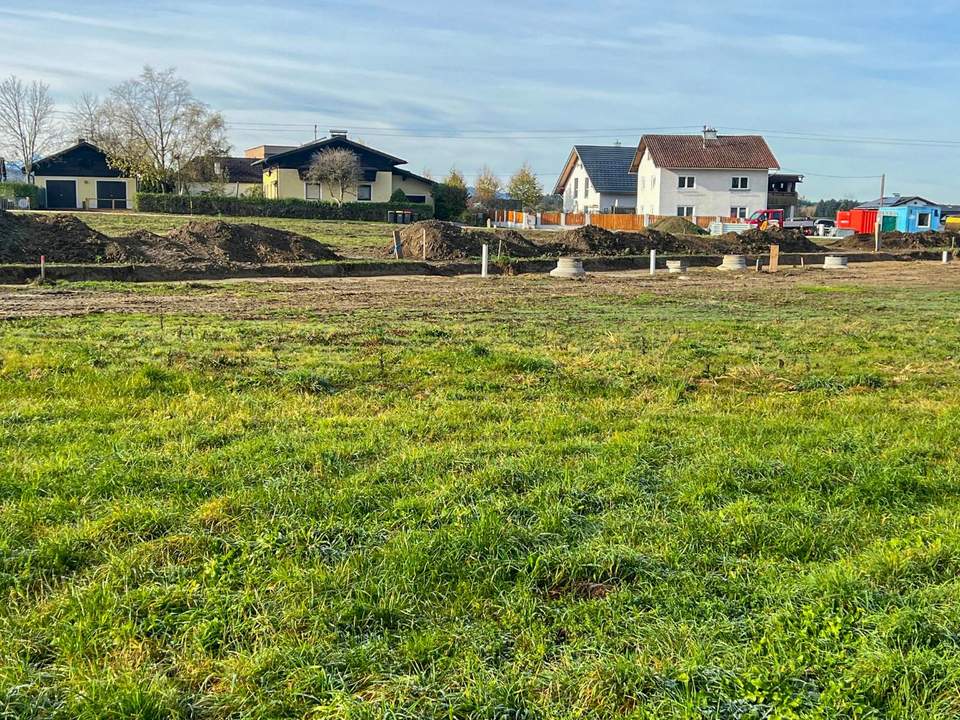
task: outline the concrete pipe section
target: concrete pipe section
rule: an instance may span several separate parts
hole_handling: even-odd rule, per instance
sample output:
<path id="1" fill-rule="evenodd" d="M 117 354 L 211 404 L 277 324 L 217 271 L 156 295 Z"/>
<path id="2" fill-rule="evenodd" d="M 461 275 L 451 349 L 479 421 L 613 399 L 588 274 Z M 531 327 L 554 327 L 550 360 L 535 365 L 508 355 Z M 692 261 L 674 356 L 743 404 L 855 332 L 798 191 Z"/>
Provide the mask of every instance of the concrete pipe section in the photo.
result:
<path id="1" fill-rule="evenodd" d="M 824 269 L 832 270 L 841 269 L 848 269 L 848 258 L 843 256 L 831 256 L 829 255 L 824 257 Z"/>
<path id="2" fill-rule="evenodd" d="M 686 273 L 688 270 L 688 262 L 685 260 L 666 260 L 666 266 L 669 273 Z"/>
<path id="3" fill-rule="evenodd" d="M 718 268 L 719 270 L 726 271 L 746 271 L 746 257 L 742 255 L 724 255 L 722 263 Z"/>
<path id="4" fill-rule="evenodd" d="M 556 268 L 549 273 L 552 277 L 568 279 L 582 279 L 586 276 L 581 259 L 569 257 L 560 257 Z"/>

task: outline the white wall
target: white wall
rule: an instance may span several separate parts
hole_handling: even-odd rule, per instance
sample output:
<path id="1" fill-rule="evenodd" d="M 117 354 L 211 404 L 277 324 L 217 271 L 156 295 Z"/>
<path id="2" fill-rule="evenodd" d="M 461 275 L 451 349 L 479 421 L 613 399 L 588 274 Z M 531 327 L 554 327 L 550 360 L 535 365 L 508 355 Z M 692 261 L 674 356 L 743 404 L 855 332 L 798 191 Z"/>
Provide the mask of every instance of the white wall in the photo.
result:
<path id="1" fill-rule="evenodd" d="M 695 216 L 728 216 L 732 207 L 747 207 L 747 216 L 757 210 L 766 209 L 768 198 L 768 170 L 708 170 L 700 169 L 682 170 L 657 168 L 647 150 L 639 165 L 638 170 L 637 212 L 656 215 L 676 215 L 678 206 L 693 206 Z M 749 190 L 732 190 L 732 177 L 745 177 L 749 178 Z M 694 176 L 696 187 L 679 189 L 679 176 Z"/>
<path id="2" fill-rule="evenodd" d="M 637 198 L 635 194 L 607 193 L 599 193 L 599 206 L 601 210 L 612 210 L 615 206 L 619 208 L 636 208 Z"/>
<path id="3" fill-rule="evenodd" d="M 587 210 L 599 210 L 600 196 L 593 187 L 583 165 L 578 159 L 575 166 L 570 175 L 564 190 L 563 199 L 564 212 L 571 212 L 578 213 Z M 574 192 L 575 185 L 577 189 L 576 196 Z"/>
<path id="4" fill-rule="evenodd" d="M 671 215 L 676 214 L 678 206 L 693 206 L 695 216 L 728 216 L 732 207 L 746 207 L 748 216 L 754 211 L 766 208 L 768 191 L 768 170 L 670 170 L 662 169 L 660 181 L 660 197 L 661 215 Z M 732 190 L 732 179 L 734 177 L 744 176 L 749 178 L 749 190 Z M 695 187 L 691 189 L 679 189 L 679 176 L 695 176 Z"/>
<path id="5" fill-rule="evenodd" d="M 645 151 L 638 168 L 637 175 L 637 199 L 636 206 L 638 214 L 649 214 L 658 215 L 667 213 L 661 211 L 660 191 L 661 187 L 661 171 L 653 162 L 649 151 Z M 675 213 L 675 209 L 670 214 Z"/>

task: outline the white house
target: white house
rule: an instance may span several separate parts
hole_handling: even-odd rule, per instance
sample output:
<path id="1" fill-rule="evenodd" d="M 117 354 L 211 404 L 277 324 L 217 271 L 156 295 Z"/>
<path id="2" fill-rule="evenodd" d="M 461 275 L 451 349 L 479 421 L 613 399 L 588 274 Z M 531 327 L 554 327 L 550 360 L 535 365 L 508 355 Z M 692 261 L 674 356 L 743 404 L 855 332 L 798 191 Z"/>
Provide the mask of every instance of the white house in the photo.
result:
<path id="1" fill-rule="evenodd" d="M 754 211 L 768 208 L 768 174 L 780 166 L 764 139 L 759 136 L 720 136 L 714 129 L 706 128 L 701 135 L 644 135 L 641 139 L 630 168 L 636 175 L 637 198 L 636 209 L 638 214 L 694 216 L 749 217 Z"/>
<path id="2" fill-rule="evenodd" d="M 634 208 L 637 201 L 636 178 L 629 170 L 636 151 L 632 147 L 575 145 L 572 150 L 553 192 L 562 196 L 564 212 L 609 212 L 617 208 Z"/>

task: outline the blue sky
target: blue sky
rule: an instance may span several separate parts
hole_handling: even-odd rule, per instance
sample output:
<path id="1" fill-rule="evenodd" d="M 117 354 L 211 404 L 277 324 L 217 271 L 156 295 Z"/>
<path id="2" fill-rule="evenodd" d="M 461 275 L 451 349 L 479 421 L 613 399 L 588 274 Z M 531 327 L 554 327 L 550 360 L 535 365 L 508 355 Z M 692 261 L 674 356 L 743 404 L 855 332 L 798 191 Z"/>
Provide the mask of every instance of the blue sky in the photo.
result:
<path id="1" fill-rule="evenodd" d="M 876 197 L 880 173 L 888 173 L 888 190 L 959 204 L 957 97 L 952 81 L 960 68 L 956 39 L 960 10 L 956 2 L 936 1 L 910 5 L 860 1 L 772 3 L 768 0 L 647 2 L 614 0 L 572 3 L 539 0 L 470 2 L 367 0 L 249 3 L 89 0 L 83 4 L 39 1 L 0 8 L 0 33 L 6 40 L 0 71 L 48 81 L 64 111 L 82 91 L 100 92 L 139 71 L 143 64 L 177 67 L 200 98 L 225 114 L 234 151 L 260 143 L 296 144 L 313 139 L 313 129 L 348 128 L 353 137 L 410 161 L 410 169 L 442 176 L 455 164 L 471 179 L 484 162 L 505 178 L 526 160 L 550 188 L 574 142 L 635 144 L 642 132 L 691 132 L 708 122 L 724 133 L 762 130 L 784 169 L 807 174 L 806 196 Z"/>

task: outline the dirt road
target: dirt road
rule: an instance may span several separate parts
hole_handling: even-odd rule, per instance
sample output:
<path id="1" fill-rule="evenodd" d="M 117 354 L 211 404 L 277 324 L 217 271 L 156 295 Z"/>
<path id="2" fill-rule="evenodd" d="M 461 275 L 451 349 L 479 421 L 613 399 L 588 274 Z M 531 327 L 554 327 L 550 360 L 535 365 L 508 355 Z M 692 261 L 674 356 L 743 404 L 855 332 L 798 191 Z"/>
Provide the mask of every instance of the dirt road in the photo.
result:
<path id="1" fill-rule="evenodd" d="M 293 311 L 301 313 L 345 313 L 372 309 L 393 309 L 399 313 L 420 313 L 440 309 L 453 314 L 483 313 L 535 302 L 547 298 L 592 298 L 618 296 L 627 299 L 680 296 L 709 298 L 761 294 L 776 303 L 789 302 L 809 286 L 839 287 L 912 286 L 955 291 L 960 285 L 960 264 L 943 265 L 935 262 L 881 262 L 852 265 L 847 271 L 788 270 L 775 274 L 748 272 L 727 275 L 710 268 L 693 268 L 685 278 L 660 271 L 652 279 L 646 271 L 593 273 L 583 282 L 556 280 L 540 274 L 482 279 L 475 276 L 446 277 L 420 276 L 352 278 L 227 280 L 125 285 L 0 286 L 0 319 L 111 313 L 214 315 L 242 318 L 274 317 Z"/>

